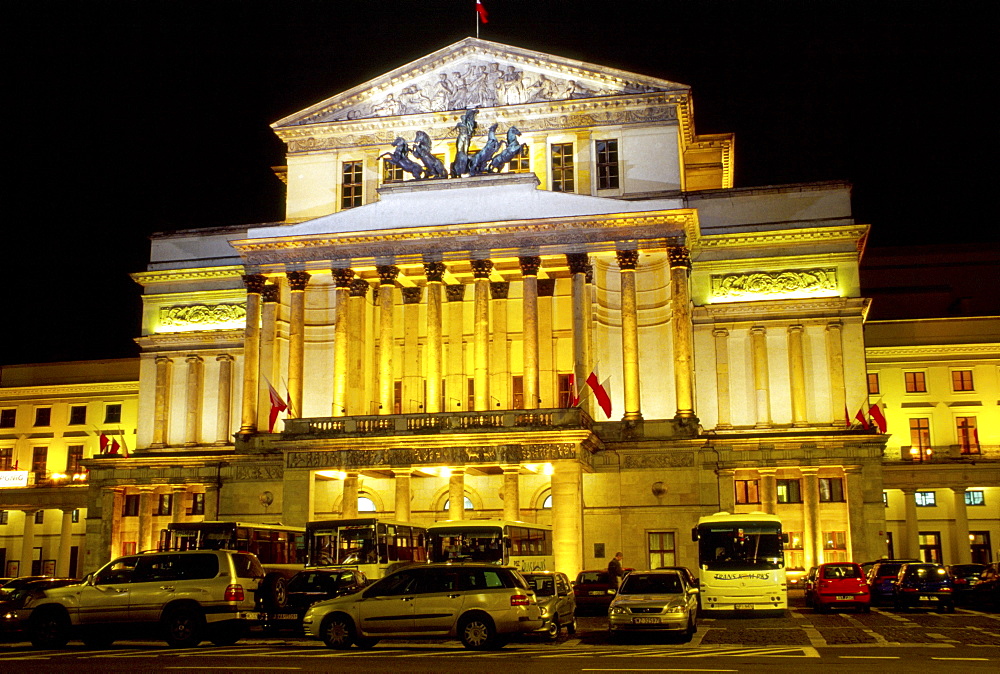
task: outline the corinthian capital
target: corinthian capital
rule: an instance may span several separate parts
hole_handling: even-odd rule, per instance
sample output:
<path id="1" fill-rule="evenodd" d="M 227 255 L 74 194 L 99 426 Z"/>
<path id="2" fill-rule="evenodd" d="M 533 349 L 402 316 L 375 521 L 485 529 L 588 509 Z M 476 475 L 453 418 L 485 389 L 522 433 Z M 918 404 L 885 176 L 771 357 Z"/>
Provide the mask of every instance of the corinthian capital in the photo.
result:
<path id="1" fill-rule="evenodd" d="M 539 270 L 541 265 L 541 259 L 537 256 L 518 257 L 521 270 L 522 276 L 537 276 Z"/>
<path id="2" fill-rule="evenodd" d="M 290 271 L 285 273 L 291 291 L 304 291 L 311 275 L 305 271 Z"/>
<path id="3" fill-rule="evenodd" d="M 248 293 L 262 294 L 267 280 L 265 276 L 258 274 L 249 274 L 241 276 Z"/>
<path id="4" fill-rule="evenodd" d="M 616 251 L 616 256 L 619 267 L 622 270 L 635 270 L 637 265 L 639 255 L 638 250 L 620 250 Z"/>
<path id="5" fill-rule="evenodd" d="M 381 265 L 376 268 L 380 281 L 380 285 L 394 285 L 395 282 L 400 270 L 398 266 L 392 265 Z"/>
<path id="6" fill-rule="evenodd" d="M 588 254 L 584 253 L 570 253 L 565 255 L 570 269 L 571 274 L 586 274 L 590 268 L 590 260 Z"/>
<path id="7" fill-rule="evenodd" d="M 443 276 L 446 271 L 446 267 L 444 263 L 439 261 L 424 263 L 425 276 L 428 282 L 432 282 L 443 283 Z"/>
<path id="8" fill-rule="evenodd" d="M 347 268 L 332 268 L 332 273 L 333 279 L 337 288 L 350 288 L 354 279 L 355 273 L 353 269 Z"/>
<path id="9" fill-rule="evenodd" d="M 488 279 L 493 268 L 493 264 L 492 260 L 486 259 L 472 259 L 471 263 L 474 279 Z"/>
<path id="10" fill-rule="evenodd" d="M 689 250 L 683 246 L 670 246 L 668 249 L 668 254 L 669 264 L 671 268 L 684 267 L 690 269 L 691 265 L 690 254 Z"/>

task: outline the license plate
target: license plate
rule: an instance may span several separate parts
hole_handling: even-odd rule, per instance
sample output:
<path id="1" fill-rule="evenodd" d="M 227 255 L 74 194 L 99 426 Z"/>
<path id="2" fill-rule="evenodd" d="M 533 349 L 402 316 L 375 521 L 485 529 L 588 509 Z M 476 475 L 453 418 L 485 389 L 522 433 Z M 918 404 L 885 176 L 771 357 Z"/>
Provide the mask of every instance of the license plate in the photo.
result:
<path id="1" fill-rule="evenodd" d="M 919 601 L 938 601 L 938 597 L 934 596 L 930 596 L 922 595 L 920 596 L 919 597 Z"/>
<path id="2" fill-rule="evenodd" d="M 594 596 L 600 596 L 606 594 L 604 591 L 591 591 L 590 590 L 589 595 Z"/>
<path id="3" fill-rule="evenodd" d="M 288 613 L 286 614 L 270 614 L 266 617 L 271 620 L 298 620 L 298 614 L 292 614 Z"/>
<path id="4" fill-rule="evenodd" d="M 853 595 L 837 595 L 835 600 L 846 601 L 850 601 L 854 599 Z"/>
<path id="5" fill-rule="evenodd" d="M 736 609 L 734 610 L 752 610 L 754 605 L 750 604 L 735 604 L 734 608 Z"/>
<path id="6" fill-rule="evenodd" d="M 634 617 L 632 620 L 634 624 L 660 624 L 660 618 L 656 617 Z"/>
<path id="7" fill-rule="evenodd" d="M 261 616 L 260 617 L 260 613 L 254 612 L 247 612 L 241 611 L 236 614 L 236 618 L 244 620 L 259 620 Z"/>

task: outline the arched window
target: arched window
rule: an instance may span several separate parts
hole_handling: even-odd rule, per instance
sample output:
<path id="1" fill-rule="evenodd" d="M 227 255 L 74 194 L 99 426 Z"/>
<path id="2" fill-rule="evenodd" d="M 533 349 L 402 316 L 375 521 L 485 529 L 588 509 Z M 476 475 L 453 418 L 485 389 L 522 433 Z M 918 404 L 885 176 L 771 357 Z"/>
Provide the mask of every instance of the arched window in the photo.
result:
<path id="1" fill-rule="evenodd" d="M 376 506 L 372 499 L 366 496 L 358 496 L 358 512 L 376 512 L 377 510 Z"/>
<path id="2" fill-rule="evenodd" d="M 471 500 L 468 496 L 464 496 L 464 504 L 465 510 L 474 510 L 474 506 Z M 450 499 L 445 500 L 443 505 L 442 510 L 446 511 L 449 510 L 450 503 Z"/>
<path id="3" fill-rule="evenodd" d="M 552 509 L 552 496 L 550 492 L 545 498 L 541 506 L 544 509 Z"/>

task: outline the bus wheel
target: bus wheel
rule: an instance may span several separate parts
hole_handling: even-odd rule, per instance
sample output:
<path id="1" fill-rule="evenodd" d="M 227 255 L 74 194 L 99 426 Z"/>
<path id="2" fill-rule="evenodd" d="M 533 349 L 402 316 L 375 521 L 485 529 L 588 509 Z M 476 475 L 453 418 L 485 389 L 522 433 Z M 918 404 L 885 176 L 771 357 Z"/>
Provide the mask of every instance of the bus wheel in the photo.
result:
<path id="1" fill-rule="evenodd" d="M 277 574 L 269 574 L 261 583 L 260 589 L 263 607 L 267 611 L 278 611 L 284 608 L 287 602 L 287 582 L 284 577 Z"/>

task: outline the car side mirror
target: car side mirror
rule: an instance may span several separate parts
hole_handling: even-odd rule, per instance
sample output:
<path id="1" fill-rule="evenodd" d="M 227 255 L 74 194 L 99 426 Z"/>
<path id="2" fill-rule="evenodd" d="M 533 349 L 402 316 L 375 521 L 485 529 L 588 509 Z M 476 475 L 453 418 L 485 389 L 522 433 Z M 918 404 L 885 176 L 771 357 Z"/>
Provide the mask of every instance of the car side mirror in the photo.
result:
<path id="1" fill-rule="evenodd" d="M 691 595 L 695 595 L 699 594 L 699 589 L 696 587 L 691 587 L 687 589 L 687 594 Z"/>
<path id="2" fill-rule="evenodd" d="M 82 584 L 93 586 L 95 579 L 95 573 L 88 573 L 85 577 Z"/>

